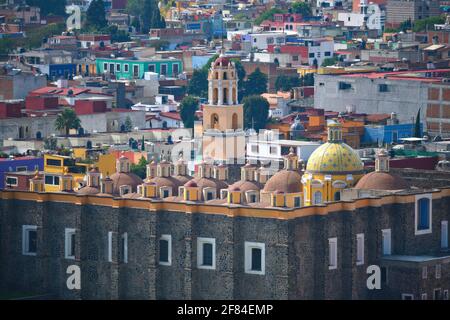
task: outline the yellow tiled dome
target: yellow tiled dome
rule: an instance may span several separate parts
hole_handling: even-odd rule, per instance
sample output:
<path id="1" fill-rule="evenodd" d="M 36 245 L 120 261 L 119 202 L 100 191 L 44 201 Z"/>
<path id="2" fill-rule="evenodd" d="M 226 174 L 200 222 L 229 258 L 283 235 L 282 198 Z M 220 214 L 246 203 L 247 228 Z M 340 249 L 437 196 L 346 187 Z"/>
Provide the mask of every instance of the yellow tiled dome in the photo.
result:
<path id="1" fill-rule="evenodd" d="M 307 163 L 306 172 L 313 173 L 325 173 L 336 174 L 340 173 L 345 174 L 349 173 L 354 174 L 363 172 L 363 164 L 357 153 L 348 145 L 342 142 L 327 142 L 315 150 L 311 155 Z"/>

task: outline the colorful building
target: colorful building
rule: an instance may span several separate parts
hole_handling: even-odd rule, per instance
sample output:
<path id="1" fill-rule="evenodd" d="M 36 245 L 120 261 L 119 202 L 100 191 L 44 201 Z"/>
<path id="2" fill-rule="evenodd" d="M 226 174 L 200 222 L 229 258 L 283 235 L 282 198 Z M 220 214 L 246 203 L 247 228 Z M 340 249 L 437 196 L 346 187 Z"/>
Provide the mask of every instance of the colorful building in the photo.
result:
<path id="1" fill-rule="evenodd" d="M 5 158 L 0 158 L 0 189 L 4 189 L 6 185 L 14 186 L 18 184 L 18 179 L 11 179 L 6 182 L 6 176 L 10 173 L 25 172 L 29 171 L 42 170 L 44 162 L 42 158 L 32 157 L 28 157 Z"/>
<path id="2" fill-rule="evenodd" d="M 86 163 L 79 163 L 74 159 L 72 157 L 59 155 L 52 155 L 46 154 L 44 157 L 44 188 L 45 192 L 58 192 L 72 189 L 75 184 L 75 182 L 84 180 L 86 173 L 91 165 Z M 70 185 L 65 186 L 64 184 L 70 180 Z"/>
<path id="3" fill-rule="evenodd" d="M 177 59 L 142 59 L 136 60 L 119 58 L 115 59 L 111 58 L 98 58 L 96 61 L 96 69 L 98 74 L 107 74 L 114 75 L 118 79 L 124 79 L 128 80 L 133 79 L 143 79 L 145 72 L 152 72 L 157 73 L 161 76 L 172 77 L 176 77 L 183 72 L 183 64 L 181 60 Z"/>

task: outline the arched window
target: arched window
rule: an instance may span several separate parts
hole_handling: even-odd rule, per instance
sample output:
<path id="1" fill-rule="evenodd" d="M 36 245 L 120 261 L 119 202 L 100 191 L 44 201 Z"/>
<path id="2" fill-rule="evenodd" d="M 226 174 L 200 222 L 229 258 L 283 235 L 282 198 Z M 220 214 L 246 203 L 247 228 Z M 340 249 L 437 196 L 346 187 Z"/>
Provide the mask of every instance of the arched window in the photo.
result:
<path id="1" fill-rule="evenodd" d="M 228 104 L 228 90 L 229 89 L 225 88 L 223 90 L 223 104 Z"/>
<path id="2" fill-rule="evenodd" d="M 418 200 L 418 204 L 417 227 L 418 230 L 426 230 L 430 228 L 430 199 L 428 198 L 422 198 Z"/>
<path id="3" fill-rule="evenodd" d="M 215 113 L 211 115 L 211 128 L 213 129 L 218 128 L 219 124 L 219 116 Z"/>
<path id="4" fill-rule="evenodd" d="M 235 130 L 238 128 L 238 117 L 236 113 L 234 113 L 232 117 L 232 129 Z"/>
<path id="5" fill-rule="evenodd" d="M 215 72 L 215 79 L 219 79 L 219 73 L 217 72 Z"/>
<path id="6" fill-rule="evenodd" d="M 322 202 L 322 192 L 320 191 L 316 191 L 314 194 L 313 200 L 313 204 L 315 205 L 317 204 L 321 204 Z"/>
<path id="7" fill-rule="evenodd" d="M 218 88 L 214 88 L 213 91 L 213 104 L 217 104 L 218 102 Z"/>
<path id="8" fill-rule="evenodd" d="M 226 80 L 227 80 L 228 74 L 227 76 L 227 72 L 224 72 L 223 75 L 223 79 Z"/>

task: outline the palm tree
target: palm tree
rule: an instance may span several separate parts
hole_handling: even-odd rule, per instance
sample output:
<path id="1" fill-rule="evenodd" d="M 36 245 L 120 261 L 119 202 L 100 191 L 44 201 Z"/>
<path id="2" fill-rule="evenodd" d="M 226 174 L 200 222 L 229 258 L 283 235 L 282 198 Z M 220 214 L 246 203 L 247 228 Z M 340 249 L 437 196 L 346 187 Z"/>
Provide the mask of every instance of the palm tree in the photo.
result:
<path id="1" fill-rule="evenodd" d="M 68 137 L 70 129 L 79 129 L 81 126 L 81 122 L 79 118 L 77 116 L 74 110 L 69 108 L 65 108 L 62 113 L 59 114 L 55 122 L 55 129 L 60 131 L 65 130 L 66 137 L 67 135 Z"/>

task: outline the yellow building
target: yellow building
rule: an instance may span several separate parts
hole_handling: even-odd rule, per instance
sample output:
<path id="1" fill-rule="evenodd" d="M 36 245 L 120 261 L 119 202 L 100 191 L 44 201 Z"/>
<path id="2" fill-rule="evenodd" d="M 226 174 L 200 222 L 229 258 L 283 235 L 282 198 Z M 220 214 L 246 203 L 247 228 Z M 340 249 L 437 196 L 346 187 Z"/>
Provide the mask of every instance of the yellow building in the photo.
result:
<path id="1" fill-rule="evenodd" d="M 59 155 L 53 155 L 45 154 L 44 157 L 44 188 L 45 192 L 59 192 L 63 189 L 67 189 L 68 187 L 63 185 L 70 176 L 74 184 L 78 181 L 83 180 L 90 165 L 82 163 L 77 163 L 72 157 Z"/>
<path id="2" fill-rule="evenodd" d="M 342 124 L 335 122 L 328 125 L 328 141 L 315 150 L 311 155 L 308 161 L 305 172 L 302 178 L 304 201 L 305 206 L 312 205 L 321 204 L 327 201 L 336 201 L 341 199 L 341 191 L 345 188 L 353 187 L 363 175 L 363 164 L 357 153 L 349 146 L 343 142 L 342 133 Z"/>
<path id="3" fill-rule="evenodd" d="M 203 158 L 224 162 L 234 162 L 234 159 L 245 157 L 245 134 L 243 130 L 244 124 L 243 105 L 238 103 L 238 78 L 234 63 L 228 58 L 221 54 L 219 58 L 213 63 L 209 71 L 208 80 L 209 85 L 208 90 L 208 103 L 203 106 Z"/>

